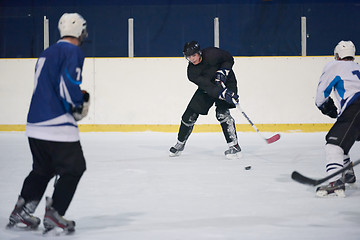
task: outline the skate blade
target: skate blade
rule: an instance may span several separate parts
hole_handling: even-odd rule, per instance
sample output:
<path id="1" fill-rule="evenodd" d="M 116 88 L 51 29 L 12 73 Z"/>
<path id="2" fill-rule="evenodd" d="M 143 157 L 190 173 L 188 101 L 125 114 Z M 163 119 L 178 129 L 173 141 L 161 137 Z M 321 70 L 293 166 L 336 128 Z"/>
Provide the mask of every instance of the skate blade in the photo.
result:
<path id="1" fill-rule="evenodd" d="M 341 189 L 337 190 L 334 191 L 334 192 L 338 197 L 345 198 L 346 194 L 345 196 L 345 191 Z"/>
<path id="2" fill-rule="evenodd" d="M 43 230 L 43 235 L 54 236 L 70 235 L 74 233 L 75 231 L 75 229 L 66 229 L 65 227 L 65 229 L 57 227 L 53 227 L 55 228 L 45 228 L 44 232 Z"/>
<path id="3" fill-rule="evenodd" d="M 240 152 L 233 154 L 228 154 L 224 156 L 229 160 L 234 160 L 241 159 L 243 156 L 241 152 Z"/>
<path id="4" fill-rule="evenodd" d="M 38 225 L 36 226 L 30 226 L 20 222 L 18 223 L 13 223 L 9 222 L 6 226 L 6 229 L 14 231 L 36 231 L 38 229 Z"/>
<path id="5" fill-rule="evenodd" d="M 176 152 L 178 153 L 174 153 L 170 152 L 169 155 L 171 157 L 176 157 L 181 155 L 181 151 Z"/>
<path id="6" fill-rule="evenodd" d="M 316 196 L 319 197 L 324 197 L 328 196 L 328 192 L 324 190 L 318 190 L 320 191 L 316 191 Z"/>
<path id="7" fill-rule="evenodd" d="M 316 196 L 319 197 L 323 198 L 328 197 L 339 197 L 344 198 L 346 197 L 345 192 L 344 190 L 340 189 L 339 190 L 335 190 L 334 192 L 329 194 L 326 190 L 320 190 L 316 192 Z"/>

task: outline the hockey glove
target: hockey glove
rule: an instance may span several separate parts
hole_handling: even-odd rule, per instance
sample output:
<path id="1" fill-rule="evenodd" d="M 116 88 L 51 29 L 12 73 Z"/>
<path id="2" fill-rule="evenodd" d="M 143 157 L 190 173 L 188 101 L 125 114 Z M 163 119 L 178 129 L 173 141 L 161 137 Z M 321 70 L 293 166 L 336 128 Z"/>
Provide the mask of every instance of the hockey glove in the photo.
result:
<path id="1" fill-rule="evenodd" d="M 334 103 L 334 102 L 330 96 L 320 107 L 318 107 L 324 115 L 326 115 L 332 118 L 337 118 L 338 113 L 337 112 L 337 108 Z"/>
<path id="2" fill-rule="evenodd" d="M 233 92 L 229 90 L 226 87 L 218 96 L 219 99 L 224 100 L 231 104 L 235 104 L 239 102 L 239 96 Z"/>
<path id="3" fill-rule="evenodd" d="M 215 83 L 220 86 L 223 84 L 221 83 L 225 84 L 227 79 L 228 73 L 229 75 L 230 70 L 226 69 L 222 69 L 224 68 L 220 69 L 216 72 L 215 77 Z"/>
<path id="4" fill-rule="evenodd" d="M 88 92 L 84 90 L 82 90 L 83 96 L 83 104 L 81 106 L 73 108 L 73 115 L 76 121 L 78 121 L 82 119 L 87 116 L 89 108 L 90 102 L 90 96 Z"/>

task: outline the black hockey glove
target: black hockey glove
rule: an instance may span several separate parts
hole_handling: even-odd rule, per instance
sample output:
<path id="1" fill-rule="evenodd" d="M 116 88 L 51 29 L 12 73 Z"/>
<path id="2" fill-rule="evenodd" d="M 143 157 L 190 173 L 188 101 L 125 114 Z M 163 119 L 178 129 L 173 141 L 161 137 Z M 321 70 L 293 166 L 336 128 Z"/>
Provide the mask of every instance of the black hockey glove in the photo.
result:
<path id="1" fill-rule="evenodd" d="M 235 104 L 239 102 L 239 96 L 233 92 L 231 91 L 226 88 L 221 92 L 219 93 L 218 97 L 219 99 L 224 100 L 231 104 Z"/>
<path id="2" fill-rule="evenodd" d="M 219 69 L 216 73 L 215 78 L 215 83 L 220 86 L 222 86 L 222 83 L 225 84 L 227 79 L 228 73 L 229 75 L 230 70 L 222 68 L 223 69 Z"/>
<path id="3" fill-rule="evenodd" d="M 337 118 L 338 113 L 337 112 L 337 108 L 334 103 L 333 99 L 330 97 L 319 107 L 318 107 L 324 115 L 326 115 L 332 118 Z"/>
<path id="4" fill-rule="evenodd" d="M 83 96 L 83 103 L 81 106 L 73 108 L 72 111 L 72 113 L 76 121 L 78 121 L 82 119 L 87 116 L 89 108 L 90 102 L 90 96 L 88 92 L 84 90 L 82 90 Z"/>

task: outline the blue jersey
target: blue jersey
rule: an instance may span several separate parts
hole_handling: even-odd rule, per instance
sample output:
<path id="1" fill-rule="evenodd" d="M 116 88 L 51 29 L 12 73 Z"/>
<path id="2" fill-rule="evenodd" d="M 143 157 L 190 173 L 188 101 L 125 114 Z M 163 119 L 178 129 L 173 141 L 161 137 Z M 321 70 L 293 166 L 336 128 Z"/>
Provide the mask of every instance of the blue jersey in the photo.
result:
<path id="1" fill-rule="evenodd" d="M 64 40 L 60 40 L 55 44 L 51 46 L 42 53 L 37 61 L 35 69 L 35 84 L 27 119 L 26 135 L 33 138 L 52 141 L 69 142 L 79 141 L 79 134 L 78 127 L 71 110 L 73 107 L 77 107 L 83 104 L 83 95 L 79 86 L 82 81 L 82 69 L 84 61 L 84 55 L 82 51 L 79 47 Z"/>

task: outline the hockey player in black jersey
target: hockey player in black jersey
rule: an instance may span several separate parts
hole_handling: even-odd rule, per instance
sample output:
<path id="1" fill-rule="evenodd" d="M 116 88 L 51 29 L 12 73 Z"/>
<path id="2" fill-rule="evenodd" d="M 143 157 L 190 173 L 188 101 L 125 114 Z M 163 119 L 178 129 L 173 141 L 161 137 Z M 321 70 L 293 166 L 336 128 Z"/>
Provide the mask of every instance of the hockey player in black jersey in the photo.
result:
<path id="1" fill-rule="evenodd" d="M 183 51 L 184 56 L 189 62 L 187 69 L 187 75 L 189 80 L 197 85 L 198 87 L 181 118 L 181 123 L 178 135 L 177 142 L 174 147 L 170 147 L 170 157 L 179 156 L 184 149 L 185 144 L 191 133 L 195 123 L 199 115 L 207 115 L 209 110 L 215 103 L 216 109 L 216 117 L 222 128 L 229 149 L 225 151 L 225 156 L 229 159 L 237 158 L 241 157 L 241 149 L 238 142 L 234 120 L 230 114 L 229 109 L 235 107 L 234 103 L 239 102 L 239 97 L 237 94 L 237 82 L 232 68 L 234 63 L 233 57 L 227 52 L 221 49 L 215 47 L 211 47 L 201 50 L 199 43 L 194 40 L 185 44 Z"/>

